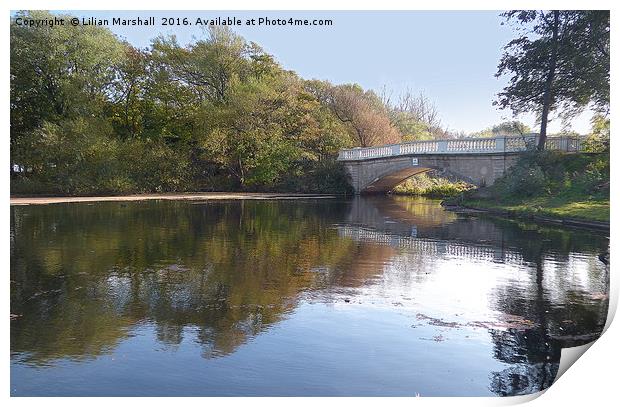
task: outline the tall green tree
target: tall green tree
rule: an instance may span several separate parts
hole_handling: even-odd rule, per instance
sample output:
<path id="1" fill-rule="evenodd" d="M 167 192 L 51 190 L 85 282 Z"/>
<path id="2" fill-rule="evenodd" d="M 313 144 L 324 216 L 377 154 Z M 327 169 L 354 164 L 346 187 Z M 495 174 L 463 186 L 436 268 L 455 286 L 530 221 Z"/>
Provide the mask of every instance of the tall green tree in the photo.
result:
<path id="1" fill-rule="evenodd" d="M 571 117 L 591 104 L 598 111 L 606 111 L 609 106 L 609 11 L 533 11 L 510 11 L 502 14 L 508 22 L 517 22 L 521 35 L 507 44 L 499 64 L 496 76 L 508 75 L 510 79 L 509 84 L 499 93 L 495 104 L 502 108 L 510 108 L 515 115 L 526 112 L 534 112 L 540 116 L 540 136 L 538 148 L 543 149 L 545 144 L 550 113 L 559 110 L 565 118 Z"/>
<path id="2" fill-rule="evenodd" d="M 123 57 L 116 67 L 116 79 L 113 85 L 113 95 L 109 110 L 110 117 L 120 137 L 129 138 L 139 137 L 143 133 L 144 121 L 144 113 L 149 109 L 145 105 L 147 84 L 148 80 L 147 71 L 149 56 L 147 52 L 135 48 L 126 42 Z"/>
<path id="3" fill-rule="evenodd" d="M 34 131 L 47 123 L 58 123 L 83 117 L 104 117 L 104 108 L 110 97 L 115 77 L 115 65 L 122 59 L 123 49 L 121 42 L 107 29 L 93 26 L 72 27 L 59 25 L 52 28 L 46 26 L 30 27 L 11 24 L 10 47 L 11 150 L 13 161 L 30 167 L 32 157 L 36 154 L 35 144 L 39 141 L 41 133 Z M 16 17 L 39 19 L 47 19 L 55 17 L 46 11 L 17 12 Z"/>

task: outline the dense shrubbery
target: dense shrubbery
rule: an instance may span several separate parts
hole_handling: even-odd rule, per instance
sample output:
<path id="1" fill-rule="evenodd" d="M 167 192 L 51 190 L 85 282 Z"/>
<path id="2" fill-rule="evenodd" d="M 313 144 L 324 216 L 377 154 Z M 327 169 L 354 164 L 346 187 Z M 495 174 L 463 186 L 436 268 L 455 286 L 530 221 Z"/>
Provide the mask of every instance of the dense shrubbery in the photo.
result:
<path id="1" fill-rule="evenodd" d="M 275 189 L 279 191 L 296 191 L 302 193 L 320 193 L 345 194 L 350 195 L 354 192 L 350 182 L 349 177 L 342 163 L 332 160 L 325 160 L 317 162 L 307 161 L 299 164 L 296 168 L 296 172 L 289 174 L 283 180 Z"/>
<path id="2" fill-rule="evenodd" d="M 609 152 L 576 155 L 550 151 L 535 151 L 521 157 L 517 164 L 509 169 L 504 176 L 496 181 L 489 191 L 497 201 L 511 201 L 524 198 L 537 196 L 570 195 L 597 198 L 609 197 Z"/>
<path id="3" fill-rule="evenodd" d="M 609 222 L 610 214 L 610 189 L 609 152 L 576 154 L 543 151 L 531 153 L 522 157 L 517 164 L 509 169 L 502 178 L 498 179 L 493 186 L 465 194 L 457 199 L 449 201 L 450 204 L 464 205 L 469 207 L 507 210 L 518 215 L 538 215 L 563 219 L 568 218 L 592 221 Z"/>
<path id="4" fill-rule="evenodd" d="M 189 150 L 181 148 L 174 148 L 161 141 L 134 139 L 121 140 L 114 136 L 111 126 L 106 121 L 79 118 L 57 125 L 46 122 L 42 128 L 35 132 L 31 146 L 38 153 L 29 163 L 29 172 L 14 174 L 12 180 L 12 192 L 25 193 L 70 194 L 149 192 L 182 191 L 192 189 L 194 185 Z"/>

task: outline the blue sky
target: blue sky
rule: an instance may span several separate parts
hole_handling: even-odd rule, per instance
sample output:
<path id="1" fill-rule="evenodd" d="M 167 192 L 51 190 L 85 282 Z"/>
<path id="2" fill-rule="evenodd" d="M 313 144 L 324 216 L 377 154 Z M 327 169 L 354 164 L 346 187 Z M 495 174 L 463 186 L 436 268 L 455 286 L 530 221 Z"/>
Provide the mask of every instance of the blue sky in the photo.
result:
<path id="1" fill-rule="evenodd" d="M 265 16 L 271 18 L 328 18 L 333 20 L 332 27 L 265 27 L 241 26 L 232 28 L 248 40 L 256 42 L 276 57 L 283 67 L 294 71 L 305 78 L 325 79 L 335 83 L 356 82 L 368 89 L 380 90 L 384 85 L 396 95 L 408 88 L 416 93 L 422 91 L 437 105 L 443 124 L 452 130 L 471 132 L 479 130 L 511 117 L 510 111 L 498 111 L 492 104 L 495 94 L 506 84 L 506 79 L 493 77 L 504 46 L 514 35 L 510 26 L 502 26 L 498 11 L 369 11 L 365 12 L 343 11 L 276 12 L 272 11 L 245 12 L 241 11 L 163 11 L 69 11 L 76 16 L 105 18 L 120 17 L 129 18 L 155 16 L 159 25 L 159 17 L 187 17 L 192 21 L 196 18 L 237 17 L 243 20 Z M 201 27 L 168 27 L 157 25 L 153 27 L 109 27 L 113 32 L 138 47 L 147 47 L 151 39 L 160 34 L 175 34 L 181 44 L 185 44 L 204 36 Z M 589 115 L 585 114 L 573 121 L 572 129 L 583 133 L 589 130 Z M 550 132 L 557 131 L 561 128 L 558 120 L 550 123 Z M 534 116 L 523 116 L 522 120 L 529 125 L 534 126 Z"/>

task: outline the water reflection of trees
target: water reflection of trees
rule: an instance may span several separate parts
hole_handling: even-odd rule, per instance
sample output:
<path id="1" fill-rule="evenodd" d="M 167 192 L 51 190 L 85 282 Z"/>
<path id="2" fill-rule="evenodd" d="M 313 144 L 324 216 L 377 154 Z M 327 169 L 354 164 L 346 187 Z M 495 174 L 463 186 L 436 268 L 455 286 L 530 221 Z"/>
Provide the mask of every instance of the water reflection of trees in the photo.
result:
<path id="1" fill-rule="evenodd" d="M 341 221 L 349 211 L 349 203 L 315 200 L 311 204 L 280 202 L 253 202 L 236 201 L 224 203 L 154 202 L 57 205 L 11 209 L 11 313 L 18 316 L 11 323 L 11 350 L 14 356 L 28 363 L 45 364 L 62 357 L 80 359 L 91 358 L 111 350 L 143 324 L 152 324 L 158 341 L 167 346 L 175 347 L 188 335 L 202 345 L 206 357 L 228 354 L 252 337 L 283 318 L 296 307 L 300 293 L 332 287 L 359 287 L 382 273 L 381 265 L 395 255 L 395 249 L 341 239 L 333 225 Z M 333 294 L 326 292 L 324 300 Z"/>
<path id="2" fill-rule="evenodd" d="M 187 333 L 186 327 L 197 328 L 192 334 L 204 347 L 206 356 L 227 354 L 254 335 L 281 319 L 296 306 L 300 292 L 334 285 L 357 286 L 381 271 L 371 265 L 393 256 L 394 250 L 382 247 L 361 247 L 354 242 L 341 240 L 332 226 L 347 213 L 348 203 L 323 202 L 291 205 L 287 202 L 235 202 L 222 204 L 175 202 L 122 204 L 60 205 L 12 209 L 11 313 L 18 316 L 11 323 L 11 349 L 14 355 L 32 363 L 45 363 L 58 357 L 89 358 L 111 350 L 139 324 L 154 324 L 158 340 L 170 346 L 178 345 Z"/>
<path id="3" fill-rule="evenodd" d="M 529 394 L 549 387 L 555 379 L 559 365 L 561 348 L 581 345 L 596 339 L 601 333 L 606 322 L 608 303 L 607 297 L 608 288 L 607 277 L 608 269 L 599 264 L 588 268 L 591 279 L 599 284 L 593 292 L 603 296 L 597 298 L 592 296 L 592 292 L 573 287 L 559 278 L 545 284 L 548 268 L 557 262 L 552 258 L 543 258 L 542 249 L 535 263 L 535 277 L 530 279 L 526 294 L 522 293 L 518 296 L 511 295 L 507 290 L 497 290 L 494 294 L 496 310 L 509 314 L 534 319 L 536 323 L 535 327 L 523 330 L 512 330 L 504 332 L 491 332 L 494 343 L 496 359 L 513 365 L 506 369 L 492 374 L 491 389 L 501 395 Z M 567 280 L 571 279 L 570 269 L 566 269 L 562 276 Z M 563 260 L 561 264 L 571 264 Z M 550 298 L 552 292 L 555 298 Z"/>

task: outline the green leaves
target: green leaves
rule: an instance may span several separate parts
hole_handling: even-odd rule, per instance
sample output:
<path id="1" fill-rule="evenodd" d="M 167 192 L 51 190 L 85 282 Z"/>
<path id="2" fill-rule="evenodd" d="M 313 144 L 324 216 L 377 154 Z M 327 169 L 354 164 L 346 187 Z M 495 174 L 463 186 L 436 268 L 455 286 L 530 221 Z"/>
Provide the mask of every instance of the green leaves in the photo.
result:
<path id="1" fill-rule="evenodd" d="M 11 161 L 29 170 L 13 176 L 13 192 L 27 186 L 28 191 L 69 194 L 181 191 L 195 189 L 280 189 L 289 178 L 296 178 L 297 188 L 305 188 L 300 180 L 318 168 L 328 168 L 321 161 L 333 159 L 340 148 L 350 146 L 352 129 L 337 117 L 328 102 L 309 90 L 307 84 L 292 72 L 283 70 L 276 61 L 259 46 L 246 40 L 225 27 L 210 27 L 205 37 L 187 45 L 180 45 L 174 36 L 155 38 L 148 49 L 138 49 L 118 39 L 106 28 L 91 26 L 23 27 L 11 25 Z M 348 112 L 359 117 L 386 119 L 381 111 L 382 105 L 376 96 L 355 85 L 348 88 L 363 96 L 363 110 Z M 35 11 L 17 13 L 21 17 L 48 18 L 53 14 Z M 347 188 L 338 171 L 341 189 Z M 330 91 L 337 87 L 326 85 Z"/>
<path id="2" fill-rule="evenodd" d="M 599 114 L 594 116 L 592 119 L 592 130 L 586 139 L 584 145 L 585 151 L 592 152 L 609 152 L 610 142 L 610 119 Z"/>
<path id="3" fill-rule="evenodd" d="M 562 117 L 569 118 L 579 113 L 588 106 L 605 114 L 609 108 L 609 11 L 589 11 L 511 11 L 503 14 L 507 22 L 518 23 L 522 35 L 508 43 L 498 66 L 497 76 L 510 76 L 509 83 L 498 95 L 494 104 L 503 109 L 510 108 L 515 115 L 526 112 L 534 112 L 541 115 L 541 136 L 546 136 L 546 123 L 549 112 L 559 110 Z"/>

